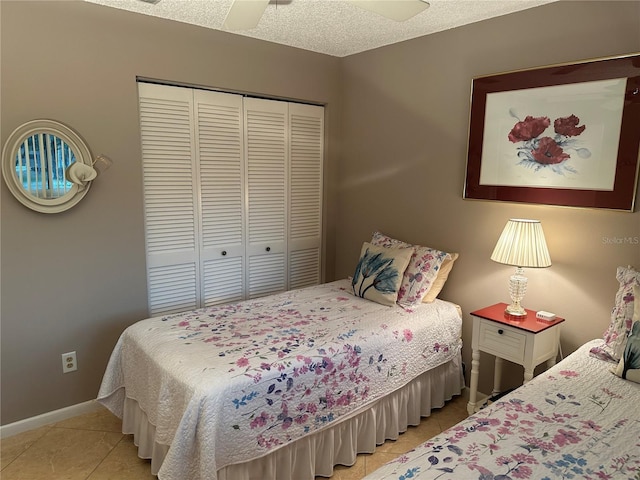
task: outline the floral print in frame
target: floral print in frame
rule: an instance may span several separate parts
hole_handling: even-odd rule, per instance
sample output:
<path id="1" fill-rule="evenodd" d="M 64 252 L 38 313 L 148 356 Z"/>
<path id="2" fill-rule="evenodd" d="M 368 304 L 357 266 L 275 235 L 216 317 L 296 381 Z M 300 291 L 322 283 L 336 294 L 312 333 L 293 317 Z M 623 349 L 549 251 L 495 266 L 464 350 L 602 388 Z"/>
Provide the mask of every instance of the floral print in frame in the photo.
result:
<path id="1" fill-rule="evenodd" d="M 640 112 L 640 94 L 640 54 L 523 70 L 473 78 L 466 181 L 463 198 L 611 209 L 633 211 L 639 161 L 640 131 L 636 127 Z"/>

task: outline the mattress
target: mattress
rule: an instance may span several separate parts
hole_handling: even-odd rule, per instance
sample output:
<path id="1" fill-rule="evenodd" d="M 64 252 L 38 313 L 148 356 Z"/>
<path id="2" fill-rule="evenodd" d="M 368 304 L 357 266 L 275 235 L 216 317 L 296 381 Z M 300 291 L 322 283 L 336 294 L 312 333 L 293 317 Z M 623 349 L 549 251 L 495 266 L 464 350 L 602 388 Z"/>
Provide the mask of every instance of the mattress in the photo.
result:
<path id="1" fill-rule="evenodd" d="M 540 479 L 563 478 L 619 479 L 638 479 L 640 474 L 640 385 L 620 378 L 611 373 L 612 364 L 590 356 L 588 351 L 599 341 L 590 341 L 565 359 L 544 373 L 482 410 L 365 477 L 366 480 L 415 479 L 490 479 L 497 478 Z"/>
<path id="2" fill-rule="evenodd" d="M 126 403 L 133 401 L 152 427 L 155 444 L 167 446 L 158 474 L 160 478 L 214 479 L 226 467 L 253 461 L 359 414 L 383 398 L 405 386 L 425 372 L 460 358 L 461 317 L 455 304 L 439 300 L 410 309 L 385 306 L 351 295 L 348 280 L 287 292 L 273 296 L 140 321 L 125 330 L 114 347 L 97 399 L 118 416 L 124 417 Z"/>

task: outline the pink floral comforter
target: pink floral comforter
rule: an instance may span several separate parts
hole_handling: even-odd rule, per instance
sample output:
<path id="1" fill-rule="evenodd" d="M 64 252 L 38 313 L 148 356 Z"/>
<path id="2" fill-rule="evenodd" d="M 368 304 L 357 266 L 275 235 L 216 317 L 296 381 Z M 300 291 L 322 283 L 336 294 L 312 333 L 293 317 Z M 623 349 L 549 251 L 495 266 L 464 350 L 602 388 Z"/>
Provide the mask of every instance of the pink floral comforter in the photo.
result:
<path id="1" fill-rule="evenodd" d="M 401 387 L 420 374 L 458 356 L 461 348 L 461 318 L 455 305 L 442 301 L 419 305 L 412 310 L 382 305 L 351 295 L 349 281 L 341 281 L 244 302 L 140 321 L 124 330 L 113 352 L 97 398 L 117 415 L 122 416 L 125 397 L 136 400 L 156 430 L 156 442 L 170 447 L 159 473 L 159 478 L 215 479 L 217 470 L 227 465 L 252 460 L 348 416 Z"/>
<path id="2" fill-rule="evenodd" d="M 589 356 L 589 349 L 598 342 L 592 340 L 550 370 L 455 426 L 367 476 L 365 480 L 450 479 L 506 480 L 511 479 L 640 479 L 640 384 L 621 379 L 610 372 L 613 364 Z"/>

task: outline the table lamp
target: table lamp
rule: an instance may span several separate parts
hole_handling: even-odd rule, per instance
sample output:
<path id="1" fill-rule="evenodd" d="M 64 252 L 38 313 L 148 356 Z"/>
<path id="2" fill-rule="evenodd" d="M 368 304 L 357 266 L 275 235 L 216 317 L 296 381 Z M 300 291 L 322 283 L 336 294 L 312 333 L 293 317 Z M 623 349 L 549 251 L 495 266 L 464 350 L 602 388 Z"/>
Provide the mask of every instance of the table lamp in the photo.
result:
<path id="1" fill-rule="evenodd" d="M 516 266 L 516 271 L 509 279 L 509 291 L 512 303 L 506 308 L 505 313 L 515 317 L 526 317 L 526 311 L 521 305 L 527 286 L 527 279 L 524 275 L 523 267 L 532 268 L 548 267 L 552 264 L 540 221 L 527 219 L 510 219 L 499 238 L 491 257 L 493 261 L 508 265 Z"/>

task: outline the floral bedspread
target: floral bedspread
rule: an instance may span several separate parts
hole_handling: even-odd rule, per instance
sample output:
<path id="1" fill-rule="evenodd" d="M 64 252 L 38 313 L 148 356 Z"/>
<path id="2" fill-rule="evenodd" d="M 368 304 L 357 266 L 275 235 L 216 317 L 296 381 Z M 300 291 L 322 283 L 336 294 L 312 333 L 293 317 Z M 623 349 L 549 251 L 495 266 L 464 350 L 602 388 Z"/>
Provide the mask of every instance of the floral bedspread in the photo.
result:
<path id="1" fill-rule="evenodd" d="M 589 356 L 589 349 L 598 342 L 593 341 L 584 345 L 571 355 L 543 374 L 467 419 L 367 476 L 365 480 L 448 479 L 545 479 L 640 479 L 640 384 L 621 379 L 610 372 L 612 364 Z"/>
<path id="2" fill-rule="evenodd" d="M 215 479 L 217 470 L 225 466 L 258 458 L 278 448 L 354 414 L 376 400 L 403 386 L 420 374 L 459 355 L 462 320 L 455 305 L 440 300 L 408 310 L 398 306 L 384 306 L 352 295 L 348 279 L 268 297 L 140 321 L 124 330 L 113 352 L 97 398 L 117 415 L 122 416 L 125 396 L 136 400 L 156 429 L 156 442 L 170 446 L 159 473 L 160 478 Z"/>

